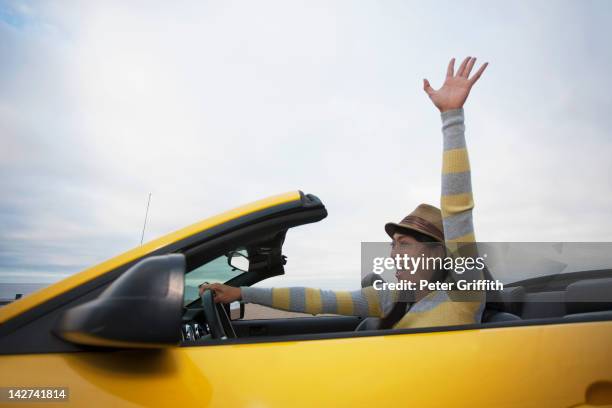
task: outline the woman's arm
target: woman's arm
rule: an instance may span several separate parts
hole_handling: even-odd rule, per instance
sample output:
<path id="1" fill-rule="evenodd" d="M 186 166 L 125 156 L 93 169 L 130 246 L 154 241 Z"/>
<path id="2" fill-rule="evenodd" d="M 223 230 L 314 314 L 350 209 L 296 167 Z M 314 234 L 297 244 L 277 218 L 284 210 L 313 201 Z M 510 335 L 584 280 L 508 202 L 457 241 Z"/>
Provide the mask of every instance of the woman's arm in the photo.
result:
<path id="1" fill-rule="evenodd" d="M 449 63 L 444 84 L 439 90 L 432 89 L 428 81 L 424 79 L 424 89 L 441 113 L 443 136 L 443 156 L 441 208 L 446 246 L 451 257 L 473 257 L 477 256 L 472 217 L 473 204 L 470 166 L 466 146 L 463 106 L 472 87 L 486 68 L 487 64 L 483 65 L 473 77 L 468 78 L 476 59 L 468 57 L 463 62 L 455 74 L 454 69 L 454 58 Z M 426 310 L 412 310 L 398 323 L 397 327 L 428 327 L 446 325 L 471 324 L 480 322 L 485 302 L 485 292 L 472 292 L 446 291 L 450 301 L 443 301 L 431 306 Z M 482 278 L 482 269 L 461 274 L 461 279 L 471 280 Z"/>
<path id="2" fill-rule="evenodd" d="M 302 287 L 280 288 L 263 288 L 241 287 L 242 300 L 248 303 L 254 303 L 288 311 L 312 314 L 332 314 L 368 317 L 380 317 L 390 309 L 395 299 L 395 291 L 379 290 L 369 287 L 354 291 L 336 291 Z"/>
<path id="3" fill-rule="evenodd" d="M 444 84 L 439 90 L 434 90 L 430 85 L 428 80 L 424 78 L 424 89 L 434 104 L 441 111 L 443 136 L 443 157 L 441 207 L 445 240 L 447 244 L 453 244 L 461 242 L 470 243 L 475 241 L 474 231 L 472 219 L 472 210 L 474 206 L 471 184 L 471 173 L 465 138 L 465 131 L 463 106 L 473 86 L 487 67 L 488 63 L 483 64 L 479 70 L 470 78 L 470 73 L 477 58 L 467 57 L 462 63 L 455 74 L 454 69 L 454 57 L 449 63 Z"/>
<path id="4" fill-rule="evenodd" d="M 448 245 L 459 242 L 474 242 L 475 238 L 472 217 L 472 212 L 474 205 L 471 183 L 471 171 L 465 139 L 464 113 L 462 108 L 441 112 L 443 135 L 442 185 L 441 194 L 441 208 L 445 241 Z"/>
<path id="5" fill-rule="evenodd" d="M 376 290 L 372 287 L 354 291 L 336 291 L 302 287 L 280 288 L 263 288 L 243 287 L 237 288 L 218 283 L 214 284 L 205 284 L 200 287 L 200 294 L 206 289 L 211 289 L 215 291 L 215 302 L 228 303 L 239 300 L 288 311 L 312 314 L 333 314 L 368 317 L 381 317 L 391 308 L 397 296 L 396 291 L 384 290 Z"/>

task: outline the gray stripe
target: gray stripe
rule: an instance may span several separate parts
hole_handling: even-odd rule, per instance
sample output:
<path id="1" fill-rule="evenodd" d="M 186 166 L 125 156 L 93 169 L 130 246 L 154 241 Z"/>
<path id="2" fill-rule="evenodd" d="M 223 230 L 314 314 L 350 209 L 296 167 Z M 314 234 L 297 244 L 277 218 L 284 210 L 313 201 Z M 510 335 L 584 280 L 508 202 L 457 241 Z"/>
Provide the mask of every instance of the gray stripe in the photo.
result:
<path id="1" fill-rule="evenodd" d="M 466 148 L 466 143 L 464 133 L 464 129 L 462 125 L 461 127 L 448 128 L 444 131 L 443 144 L 443 150 L 446 151 L 455 149 Z"/>
<path id="2" fill-rule="evenodd" d="M 321 290 L 322 313 L 337 313 L 337 303 L 336 296 L 334 292 L 330 290 Z"/>
<path id="3" fill-rule="evenodd" d="M 444 151 L 448 150 L 462 148 L 466 147 L 464 134 L 465 132 L 463 109 L 457 109 L 459 110 L 448 111 L 441 114 L 442 122 L 443 124 L 442 129 L 444 137 L 443 141 Z"/>
<path id="4" fill-rule="evenodd" d="M 442 174 L 442 196 L 468 193 L 472 193 L 471 178 L 471 171 L 456 173 Z"/>
<path id="5" fill-rule="evenodd" d="M 360 290 L 358 291 L 352 291 L 351 296 L 353 303 L 353 315 L 365 317 L 369 316 L 369 305 L 368 300 L 364 293 Z"/>
<path id="6" fill-rule="evenodd" d="M 442 122 L 445 123 L 452 123 L 463 122 L 464 116 L 464 112 L 462 108 L 458 108 L 460 109 L 456 109 L 444 112 L 441 113 Z"/>
<path id="7" fill-rule="evenodd" d="M 241 287 L 241 292 L 242 300 L 246 303 L 254 303 L 266 306 L 272 306 L 272 288 L 261 288 L 245 287 Z"/>
<path id="8" fill-rule="evenodd" d="M 289 307 L 291 311 L 296 312 L 305 312 L 305 287 L 293 287 L 289 289 Z"/>
<path id="9" fill-rule="evenodd" d="M 473 232 L 472 210 L 453 215 L 443 219 L 443 223 L 445 238 L 447 240 L 452 240 Z"/>

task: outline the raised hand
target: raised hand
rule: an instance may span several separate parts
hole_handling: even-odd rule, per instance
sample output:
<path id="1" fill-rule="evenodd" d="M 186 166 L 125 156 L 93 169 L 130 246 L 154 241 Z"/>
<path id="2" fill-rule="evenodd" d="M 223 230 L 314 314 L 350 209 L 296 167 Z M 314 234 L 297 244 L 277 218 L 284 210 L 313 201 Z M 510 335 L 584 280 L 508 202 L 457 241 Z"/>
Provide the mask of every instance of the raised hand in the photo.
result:
<path id="1" fill-rule="evenodd" d="M 472 87 L 481 76 L 488 65 L 488 62 L 483 64 L 477 72 L 470 78 L 470 74 L 476 61 L 476 57 L 467 57 L 461 64 L 456 74 L 454 72 L 455 57 L 451 59 L 448 65 L 445 82 L 440 89 L 434 90 L 427 79 L 424 79 L 424 89 L 436 107 L 442 112 L 462 108 L 469 94 Z"/>

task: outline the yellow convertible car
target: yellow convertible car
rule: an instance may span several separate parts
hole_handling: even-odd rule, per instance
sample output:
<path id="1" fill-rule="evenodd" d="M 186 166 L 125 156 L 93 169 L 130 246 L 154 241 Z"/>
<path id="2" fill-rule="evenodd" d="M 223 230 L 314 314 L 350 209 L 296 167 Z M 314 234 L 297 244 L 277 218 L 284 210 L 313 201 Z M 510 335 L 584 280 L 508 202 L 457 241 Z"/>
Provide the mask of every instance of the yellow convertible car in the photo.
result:
<path id="1" fill-rule="evenodd" d="M 282 275 L 287 260 L 282 250 L 288 228 L 319 221 L 328 215 L 319 198 L 297 191 L 265 199 L 215 216 L 146 244 L 40 290 L 0 308 L 0 406 L 44 405 L 122 407 L 153 406 L 206 407 L 347 407 L 372 406 L 457 407 L 567 407 L 612 405 L 612 303 L 570 301 L 592 291 L 612 291 L 610 270 L 563 274 L 560 279 L 533 278 L 510 284 L 498 298 L 488 301 L 481 325 L 392 330 L 364 330 L 361 317 L 331 316 L 243 320 L 245 304 L 236 308 L 214 303 L 209 290 L 199 297 L 197 285 L 206 281 L 246 287 L 270 277 Z"/>

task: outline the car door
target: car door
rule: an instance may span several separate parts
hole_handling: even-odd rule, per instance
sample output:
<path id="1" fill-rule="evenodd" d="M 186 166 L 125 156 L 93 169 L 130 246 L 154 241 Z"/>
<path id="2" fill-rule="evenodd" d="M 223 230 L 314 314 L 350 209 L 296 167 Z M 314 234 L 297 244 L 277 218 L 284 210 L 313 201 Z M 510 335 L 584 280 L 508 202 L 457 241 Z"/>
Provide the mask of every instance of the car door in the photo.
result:
<path id="1" fill-rule="evenodd" d="M 612 379 L 612 321 L 579 323 L 514 325 L 506 327 L 406 331 L 395 334 L 362 334 L 313 336 L 309 339 L 250 342 L 246 340 L 238 344 L 182 347 L 172 351 L 178 361 L 184 361 L 186 371 L 195 370 L 203 388 L 198 402 L 218 406 L 335 406 L 420 406 L 570 407 L 584 403 L 589 389 L 598 384 L 609 384 Z"/>
<path id="2" fill-rule="evenodd" d="M 256 341 L 245 340 L 232 343 L 174 347 L 158 350 L 102 350 L 78 353 L 7 356 L 2 357 L 1 381 L 4 386 L 63 386 L 69 389 L 69 406 L 158 406 L 179 405 L 233 407 L 262 406 L 270 407 L 317 406 L 349 407 L 360 406 L 421 406 L 570 407 L 584 403 L 587 391 L 592 384 L 609 382 L 612 378 L 610 342 L 612 338 L 612 322 L 585 322 L 473 329 L 422 330 L 392 334 L 353 334 L 335 338 L 331 335 L 298 340 Z"/>

